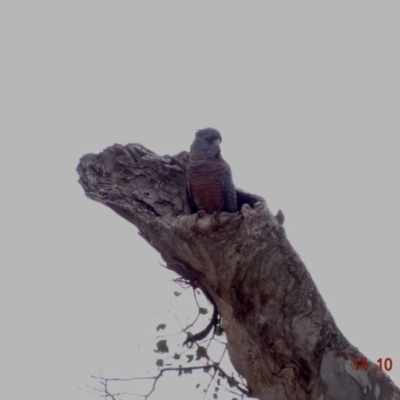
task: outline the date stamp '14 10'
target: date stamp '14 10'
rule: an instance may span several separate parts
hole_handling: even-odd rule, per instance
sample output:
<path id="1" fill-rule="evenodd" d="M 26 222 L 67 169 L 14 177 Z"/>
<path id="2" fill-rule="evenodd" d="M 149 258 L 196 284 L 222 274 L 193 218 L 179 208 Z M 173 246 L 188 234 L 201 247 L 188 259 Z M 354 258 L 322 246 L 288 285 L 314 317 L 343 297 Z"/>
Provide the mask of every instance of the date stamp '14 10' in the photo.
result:
<path id="1" fill-rule="evenodd" d="M 391 358 L 384 358 L 386 359 L 379 358 L 377 361 L 378 365 L 378 369 L 381 371 L 383 369 L 386 371 L 390 371 L 393 367 L 393 363 Z M 368 370 L 368 363 L 366 358 L 365 358 L 361 361 L 357 358 L 356 357 L 353 361 L 355 366 L 355 370 L 357 370 L 360 368 L 364 370 L 364 371 Z"/>

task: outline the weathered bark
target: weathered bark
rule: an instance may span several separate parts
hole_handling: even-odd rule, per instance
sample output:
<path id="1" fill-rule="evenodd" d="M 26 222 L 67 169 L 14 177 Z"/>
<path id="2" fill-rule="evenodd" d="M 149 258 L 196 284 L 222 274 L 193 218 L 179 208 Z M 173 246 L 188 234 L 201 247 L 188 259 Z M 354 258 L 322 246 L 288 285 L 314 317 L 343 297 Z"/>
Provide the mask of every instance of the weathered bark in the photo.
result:
<path id="1" fill-rule="evenodd" d="M 282 227 L 271 213 L 262 198 L 238 190 L 240 213 L 231 214 L 207 215 L 197 219 L 195 215 L 190 215 L 185 192 L 185 172 L 189 156 L 185 151 L 175 156 L 159 156 L 138 144 L 131 144 L 126 146 L 116 145 L 108 148 L 98 155 L 89 154 L 82 157 L 78 166 L 79 181 L 88 197 L 109 207 L 137 227 L 144 238 L 159 252 L 169 268 L 203 290 L 213 299 L 221 314 L 223 327 L 227 337 L 228 349 L 233 366 L 246 380 L 253 396 L 262 400 L 311 399 L 317 400 L 400 399 L 400 391 L 384 372 L 379 371 L 376 364 L 368 361 L 368 370 L 355 370 L 353 359 L 363 359 L 364 355 L 349 343 L 339 330 L 299 256 L 291 246 Z"/>

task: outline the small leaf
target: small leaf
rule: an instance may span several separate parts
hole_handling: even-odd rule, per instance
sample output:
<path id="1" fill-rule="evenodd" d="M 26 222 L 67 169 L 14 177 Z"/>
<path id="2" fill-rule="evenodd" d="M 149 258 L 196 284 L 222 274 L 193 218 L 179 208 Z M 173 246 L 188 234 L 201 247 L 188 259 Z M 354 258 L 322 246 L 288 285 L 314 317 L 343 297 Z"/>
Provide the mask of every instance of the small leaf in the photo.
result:
<path id="1" fill-rule="evenodd" d="M 163 324 L 159 324 L 156 328 L 157 331 L 162 330 L 166 328 L 166 324 L 162 323 Z"/>
<path id="2" fill-rule="evenodd" d="M 175 291 L 174 291 L 173 294 L 177 297 L 178 297 L 183 293 Z"/>
<path id="3" fill-rule="evenodd" d="M 159 358 L 156 362 L 156 365 L 159 367 L 163 367 L 164 365 L 164 360 L 160 359 Z"/>
<path id="4" fill-rule="evenodd" d="M 208 310 L 205 308 L 200 307 L 199 309 L 199 313 L 204 315 L 208 313 Z"/>
<path id="5" fill-rule="evenodd" d="M 216 386 L 214 389 L 215 392 L 218 392 L 219 390 L 218 386 L 217 388 Z"/>
<path id="6" fill-rule="evenodd" d="M 176 361 L 177 360 L 180 359 L 180 355 L 176 353 L 175 353 L 173 357 Z"/>
<path id="7" fill-rule="evenodd" d="M 167 345 L 167 340 L 161 340 L 156 343 L 157 348 L 156 352 L 161 353 L 165 353 L 169 352 L 169 349 Z"/>
<path id="8" fill-rule="evenodd" d="M 188 361 L 188 363 L 192 361 L 194 357 L 194 355 L 186 355 L 186 356 L 188 359 L 187 363 Z"/>
<path id="9" fill-rule="evenodd" d="M 183 366 L 179 365 L 178 374 L 178 376 L 181 376 L 182 374 L 182 368 L 181 367 Z"/>
<path id="10" fill-rule="evenodd" d="M 223 330 L 221 326 L 219 325 L 218 324 L 215 328 L 214 332 L 216 336 L 221 336 L 223 334 Z"/>
<path id="11" fill-rule="evenodd" d="M 218 399 L 218 395 L 215 393 L 214 392 L 213 397 L 214 399 Z"/>
<path id="12" fill-rule="evenodd" d="M 207 373 L 211 370 L 211 366 L 205 366 L 203 369 L 204 372 Z"/>
<path id="13" fill-rule="evenodd" d="M 207 353 L 207 349 L 206 348 L 202 346 L 198 346 L 197 350 L 196 351 L 196 360 L 199 360 L 204 357 L 204 358 L 208 359 Z"/>
<path id="14" fill-rule="evenodd" d="M 200 387 L 200 383 L 198 383 L 195 387 L 196 389 Z"/>
<path id="15" fill-rule="evenodd" d="M 230 387 L 232 387 L 236 386 L 237 382 L 236 381 L 233 377 L 227 377 L 227 381 Z"/>

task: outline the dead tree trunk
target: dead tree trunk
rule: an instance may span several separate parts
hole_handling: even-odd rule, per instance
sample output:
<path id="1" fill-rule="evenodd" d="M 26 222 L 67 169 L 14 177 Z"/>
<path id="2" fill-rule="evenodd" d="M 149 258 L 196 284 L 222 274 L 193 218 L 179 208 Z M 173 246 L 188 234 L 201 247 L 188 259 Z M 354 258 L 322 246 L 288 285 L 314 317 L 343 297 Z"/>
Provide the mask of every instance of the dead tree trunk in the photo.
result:
<path id="1" fill-rule="evenodd" d="M 79 181 L 88 197 L 109 207 L 138 228 L 142 236 L 159 252 L 169 268 L 203 290 L 215 302 L 221 315 L 230 358 L 234 367 L 246 380 L 253 396 L 262 400 L 310 399 L 323 400 L 400 399 L 400 391 L 384 372 L 378 370 L 378 366 L 368 360 L 368 369 L 355 368 L 354 359 L 364 360 L 364 355 L 351 345 L 339 330 L 299 256 L 289 243 L 283 228 L 269 210 L 264 200 L 256 196 L 237 191 L 242 212 L 233 214 L 206 215 L 196 220 L 196 215 L 190 215 L 185 192 L 185 172 L 189 153 L 183 152 L 175 156 L 159 156 L 138 144 L 125 145 L 113 145 L 97 155 L 89 154 L 82 157 L 78 166 Z"/>

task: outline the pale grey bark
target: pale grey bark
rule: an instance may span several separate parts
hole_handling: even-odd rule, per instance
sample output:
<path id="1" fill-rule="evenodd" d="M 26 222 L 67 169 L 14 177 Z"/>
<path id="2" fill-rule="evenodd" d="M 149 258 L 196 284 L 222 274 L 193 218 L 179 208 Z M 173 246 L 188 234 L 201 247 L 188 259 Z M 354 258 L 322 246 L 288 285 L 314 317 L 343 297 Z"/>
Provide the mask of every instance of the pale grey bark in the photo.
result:
<path id="1" fill-rule="evenodd" d="M 89 154 L 82 157 L 78 166 L 79 181 L 88 197 L 109 207 L 138 228 L 141 234 L 161 255 L 168 267 L 207 293 L 213 300 L 221 313 L 223 327 L 227 337 L 229 355 L 235 369 L 246 379 L 253 396 L 262 400 L 314 399 L 319 400 L 400 399 L 400 391 L 384 372 L 379 371 L 376 364 L 369 362 L 367 371 L 354 368 L 353 358 L 362 360 L 365 356 L 348 342 L 336 325 L 299 255 L 294 250 L 286 237 L 285 231 L 260 197 L 238 191 L 241 213 L 230 214 L 206 215 L 197 219 L 195 215 L 190 215 L 185 192 L 185 171 L 189 154 L 183 152 L 175 156 L 159 156 L 138 144 L 125 145 L 113 145 L 97 155 Z"/>

